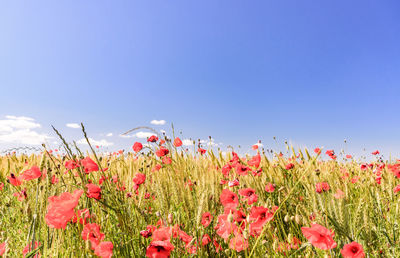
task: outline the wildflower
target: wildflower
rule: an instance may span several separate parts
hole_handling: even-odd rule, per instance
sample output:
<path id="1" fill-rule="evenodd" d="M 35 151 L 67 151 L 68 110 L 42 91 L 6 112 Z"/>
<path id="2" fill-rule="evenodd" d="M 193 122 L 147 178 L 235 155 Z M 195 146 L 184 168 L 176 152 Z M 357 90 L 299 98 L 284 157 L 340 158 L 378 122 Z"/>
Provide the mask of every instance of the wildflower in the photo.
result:
<path id="1" fill-rule="evenodd" d="M 171 164 L 172 163 L 172 159 L 170 157 L 164 156 L 162 159 L 163 164 Z"/>
<path id="2" fill-rule="evenodd" d="M 218 223 L 216 227 L 215 227 L 217 234 L 221 237 L 226 240 L 228 239 L 231 233 L 237 232 L 238 229 L 234 222 L 233 224 L 231 219 L 228 218 L 231 216 L 231 213 L 227 214 L 225 213 L 223 214 L 218 216 L 217 221 L 218 219 Z"/>
<path id="3" fill-rule="evenodd" d="M 223 166 L 221 170 L 222 174 L 226 177 L 230 176 L 229 175 L 229 173 L 232 168 L 232 166 L 228 164 L 224 166 Z"/>
<path id="4" fill-rule="evenodd" d="M 345 197 L 345 193 L 339 189 L 337 189 L 337 191 L 334 195 L 335 198 L 337 199 L 341 199 Z"/>
<path id="5" fill-rule="evenodd" d="M 41 246 L 41 242 L 35 241 L 34 245 L 33 246 L 33 250 L 32 247 L 32 243 L 30 242 L 27 244 L 23 250 L 23 257 L 24 257 L 30 252 L 36 249 L 40 246 Z M 37 254 L 32 258 L 38 258 L 40 257 L 40 253 L 38 251 Z"/>
<path id="6" fill-rule="evenodd" d="M 220 201 L 224 207 L 226 209 L 230 209 L 228 208 L 234 209 L 238 206 L 239 202 L 238 200 L 238 196 L 234 193 L 227 189 L 223 189 L 221 194 L 220 197 Z"/>
<path id="7" fill-rule="evenodd" d="M 90 214 L 89 209 L 85 208 L 87 209 L 82 209 L 77 211 L 73 217 L 72 220 L 73 223 L 77 223 L 79 221 L 80 224 L 85 225 L 88 221 L 89 217 L 90 219 Z"/>
<path id="8" fill-rule="evenodd" d="M 293 169 L 295 165 L 292 163 L 290 163 L 286 165 L 285 168 L 287 170 Z"/>
<path id="9" fill-rule="evenodd" d="M 319 155 L 321 153 L 321 149 L 317 147 L 317 148 L 314 149 L 314 152 Z"/>
<path id="10" fill-rule="evenodd" d="M 203 246 L 204 246 L 211 242 L 211 239 L 209 235 L 208 234 L 204 234 L 202 238 L 202 242 L 201 240 Z"/>
<path id="11" fill-rule="evenodd" d="M 174 247 L 168 240 L 164 241 L 152 241 L 148 247 L 146 251 L 146 256 L 150 258 L 165 258 L 170 257 L 170 254 Z"/>
<path id="12" fill-rule="evenodd" d="M 73 160 L 69 160 L 67 161 L 66 161 L 64 166 L 69 170 L 74 169 L 78 167 L 79 167 L 79 163 Z"/>
<path id="13" fill-rule="evenodd" d="M 198 152 L 202 155 L 204 155 L 206 152 L 206 150 L 202 148 L 198 148 Z"/>
<path id="14" fill-rule="evenodd" d="M 89 223 L 85 225 L 84 226 L 84 227 L 81 234 L 82 239 L 86 241 L 90 241 L 92 249 L 95 249 L 100 243 L 104 238 L 106 236 L 100 231 L 100 227 L 98 224 L 94 223 Z"/>
<path id="15" fill-rule="evenodd" d="M 39 168 L 40 167 L 34 166 L 32 168 L 25 171 L 19 176 L 20 179 L 28 181 L 31 180 L 38 178 L 41 176 L 41 172 Z"/>
<path id="16" fill-rule="evenodd" d="M 182 146 L 182 142 L 180 138 L 178 137 L 177 136 L 174 140 L 173 144 L 175 147 L 179 147 Z"/>
<path id="17" fill-rule="evenodd" d="M 205 214 L 204 212 L 201 219 L 201 223 L 205 228 L 209 226 L 213 218 L 213 217 L 209 212 L 205 212 Z"/>
<path id="18" fill-rule="evenodd" d="M 135 152 L 140 152 L 138 151 L 142 150 L 143 146 L 140 142 L 135 142 L 133 146 L 134 147 L 132 147 Z"/>
<path id="19" fill-rule="evenodd" d="M 231 187 L 238 186 L 240 183 L 238 179 L 234 179 L 234 180 L 228 182 L 228 186 Z"/>
<path id="20" fill-rule="evenodd" d="M 137 187 L 145 182 L 146 178 L 146 175 L 142 173 L 137 173 L 133 179 L 133 181 L 135 185 L 135 187 Z"/>
<path id="21" fill-rule="evenodd" d="M 169 150 L 168 149 L 164 147 L 159 147 L 161 148 L 156 151 L 156 155 L 159 157 L 162 157 L 168 154 L 169 152 Z"/>
<path id="22" fill-rule="evenodd" d="M 53 175 L 51 180 L 51 184 L 57 184 L 59 181 L 59 179 L 54 175 Z"/>
<path id="23" fill-rule="evenodd" d="M 89 157 L 86 157 L 80 161 L 81 163 L 84 168 L 85 173 L 88 174 L 91 172 L 98 171 L 99 169 L 98 165 Z"/>
<path id="24" fill-rule="evenodd" d="M 341 251 L 342 256 L 346 258 L 360 258 L 365 257 L 365 253 L 364 253 L 362 245 L 356 242 L 352 242 L 352 243 L 344 245 L 342 250 Z"/>
<path id="25" fill-rule="evenodd" d="M 372 155 L 377 155 L 381 153 L 377 150 L 373 152 L 372 151 Z"/>
<path id="26" fill-rule="evenodd" d="M 22 190 L 21 192 L 19 192 L 12 194 L 16 197 L 17 197 L 18 200 L 21 201 L 25 200 L 27 197 L 26 189 Z"/>
<path id="27" fill-rule="evenodd" d="M 111 258 L 113 253 L 113 243 L 108 241 L 106 242 L 102 242 L 95 248 L 94 253 L 98 256 L 104 258 Z"/>
<path id="28" fill-rule="evenodd" d="M 235 168 L 236 168 L 236 173 L 239 175 L 244 176 L 248 175 L 248 171 L 252 171 L 251 170 L 250 168 L 239 163 L 238 163 Z"/>
<path id="29" fill-rule="evenodd" d="M 244 196 L 248 201 L 248 205 L 250 205 L 256 202 L 257 202 L 258 197 L 255 193 L 255 190 L 251 188 L 244 188 L 246 189 L 241 189 L 238 191 L 239 195 Z"/>
<path id="30" fill-rule="evenodd" d="M 258 168 L 260 164 L 261 160 L 261 157 L 259 153 L 257 155 L 253 156 L 251 160 L 248 161 L 248 165 Z"/>
<path id="31" fill-rule="evenodd" d="M 0 191 L 3 190 L 4 186 L 4 183 L 2 181 L 0 184 Z"/>
<path id="32" fill-rule="evenodd" d="M 2 242 L 4 243 L 0 243 L 0 256 L 3 256 L 6 250 L 6 242 Z"/>
<path id="33" fill-rule="evenodd" d="M 257 236 L 261 234 L 262 229 L 267 222 L 273 219 L 273 213 L 267 208 L 261 206 L 257 207 L 256 208 L 255 206 L 251 208 L 249 217 L 250 221 L 254 221 L 250 224 L 250 234 L 253 236 Z"/>
<path id="34" fill-rule="evenodd" d="M 316 192 L 318 193 L 329 191 L 330 187 L 328 183 L 326 182 L 319 182 L 321 183 L 317 183 L 316 186 Z"/>
<path id="35" fill-rule="evenodd" d="M 338 244 L 333 240 L 334 232 L 318 224 L 312 224 L 310 228 L 306 227 L 302 227 L 301 229 L 303 234 L 312 245 L 318 248 L 323 250 L 327 250 L 335 248 Z"/>
<path id="36" fill-rule="evenodd" d="M 238 252 L 239 252 L 248 248 L 248 241 L 244 238 L 242 234 L 237 234 L 230 240 L 229 247 L 229 248 L 237 251 Z"/>
<path id="37" fill-rule="evenodd" d="M 157 142 L 158 141 L 158 137 L 154 135 L 150 136 L 147 140 L 149 142 Z"/>
<path id="38" fill-rule="evenodd" d="M 22 182 L 19 177 L 16 177 L 12 172 L 9 178 L 8 176 L 8 182 L 15 186 L 18 186 L 22 184 Z"/>
<path id="39" fill-rule="evenodd" d="M 67 224 L 75 214 L 73 209 L 78 205 L 79 199 L 83 192 L 83 190 L 75 190 L 73 194 L 66 192 L 58 196 L 51 196 L 48 198 L 49 204 L 47 208 L 47 213 L 45 216 L 45 220 L 49 227 L 56 228 L 61 228 L 65 229 Z"/>
<path id="40" fill-rule="evenodd" d="M 270 183 L 267 183 L 266 188 L 265 186 L 265 191 L 269 193 L 270 193 L 274 192 L 275 188 L 274 184 Z"/>
<path id="41" fill-rule="evenodd" d="M 396 185 L 398 186 L 394 187 L 393 192 L 396 193 L 400 191 L 400 185 Z"/>
<path id="42" fill-rule="evenodd" d="M 346 159 L 351 159 L 352 157 L 352 155 L 347 154 L 346 157 Z"/>
<path id="43" fill-rule="evenodd" d="M 253 145 L 252 148 L 253 150 L 257 150 L 259 148 L 257 144 Z"/>
<path id="44" fill-rule="evenodd" d="M 101 198 L 101 188 L 99 186 L 90 183 L 86 185 L 87 191 L 86 195 L 87 195 L 88 198 L 93 198 L 97 200 L 100 200 Z"/>

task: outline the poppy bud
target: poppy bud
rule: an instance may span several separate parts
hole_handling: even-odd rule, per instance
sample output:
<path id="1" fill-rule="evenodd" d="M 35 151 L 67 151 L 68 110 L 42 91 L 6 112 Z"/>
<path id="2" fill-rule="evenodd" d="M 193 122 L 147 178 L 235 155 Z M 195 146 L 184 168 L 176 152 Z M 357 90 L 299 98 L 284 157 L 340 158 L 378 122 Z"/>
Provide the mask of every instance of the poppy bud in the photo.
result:
<path id="1" fill-rule="evenodd" d="M 173 223 L 173 216 L 170 212 L 170 214 L 168 214 L 168 223 L 171 224 Z"/>
<path id="2" fill-rule="evenodd" d="M 289 221 L 290 217 L 288 214 L 284 217 L 284 221 L 287 222 Z"/>
<path id="3" fill-rule="evenodd" d="M 295 216 L 295 222 L 300 225 L 302 223 L 302 219 L 301 215 L 297 214 Z"/>
<path id="4" fill-rule="evenodd" d="M 232 223 L 233 221 L 233 214 L 230 212 L 227 218 L 228 222 Z"/>

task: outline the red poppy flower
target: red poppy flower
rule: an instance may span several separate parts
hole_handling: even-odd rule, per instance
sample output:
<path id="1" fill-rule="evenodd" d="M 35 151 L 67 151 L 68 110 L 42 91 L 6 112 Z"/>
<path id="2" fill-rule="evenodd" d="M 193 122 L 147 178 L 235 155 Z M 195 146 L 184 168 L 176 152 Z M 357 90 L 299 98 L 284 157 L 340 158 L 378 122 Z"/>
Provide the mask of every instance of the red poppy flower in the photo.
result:
<path id="1" fill-rule="evenodd" d="M 41 242 L 35 241 L 33 248 L 32 250 L 32 244 L 31 242 L 27 244 L 23 250 L 23 257 L 24 257 L 30 252 L 37 249 L 40 245 L 41 247 Z M 36 255 L 33 256 L 33 258 L 39 258 L 40 256 L 39 250 Z"/>
<path id="2" fill-rule="evenodd" d="M 381 153 L 377 150 L 373 152 L 372 151 L 372 155 L 377 155 Z"/>
<path id="3" fill-rule="evenodd" d="M 0 243 L 0 256 L 3 256 L 6 250 L 6 242 L 2 242 L 4 243 Z"/>
<path id="4" fill-rule="evenodd" d="M 320 182 L 316 184 L 316 192 L 318 193 L 329 191 L 330 187 L 328 183 L 326 182 Z"/>
<path id="5" fill-rule="evenodd" d="M 111 258 L 113 253 L 113 243 L 109 241 L 105 242 L 102 242 L 95 248 L 94 253 L 98 256 L 104 258 Z"/>
<path id="6" fill-rule="evenodd" d="M 89 157 L 86 157 L 80 161 L 84 168 L 85 173 L 88 174 L 91 172 L 96 171 L 100 170 L 99 169 L 98 165 Z"/>
<path id="7" fill-rule="evenodd" d="M 91 242 L 91 245 L 92 249 L 95 249 L 100 243 L 104 238 L 106 236 L 100 231 L 100 227 L 98 224 L 94 223 L 89 223 L 85 225 L 84 226 L 84 227 L 81 234 L 83 240 L 87 241 L 87 240 Z"/>
<path id="8" fill-rule="evenodd" d="M 171 164 L 172 163 L 172 159 L 170 157 L 164 156 L 162 159 L 163 164 Z"/>
<path id="9" fill-rule="evenodd" d="M 236 168 L 236 173 L 239 175 L 244 176 L 248 175 L 248 172 L 252 170 L 250 168 L 239 163 L 238 163 L 235 168 Z"/>
<path id="10" fill-rule="evenodd" d="M 400 191 L 400 185 L 396 185 L 398 186 L 394 187 L 393 192 L 396 193 Z"/>
<path id="11" fill-rule="evenodd" d="M 286 165 L 285 168 L 287 170 L 293 169 L 295 165 L 292 163 L 290 163 Z"/>
<path id="12" fill-rule="evenodd" d="M 255 207 L 255 206 L 251 208 L 249 217 L 251 221 L 255 221 L 250 224 L 250 233 L 252 236 L 256 236 L 260 235 L 263 228 L 265 224 L 273 219 L 273 212 L 269 211 L 269 209 L 261 206 L 257 207 Z"/>
<path id="13" fill-rule="evenodd" d="M 73 223 L 77 223 L 79 218 L 79 223 L 83 225 L 87 224 L 89 217 L 90 219 L 90 214 L 89 209 L 81 209 L 80 211 L 79 209 L 73 217 L 72 220 Z"/>
<path id="14" fill-rule="evenodd" d="M 238 197 L 236 194 L 227 189 L 223 189 L 220 196 L 220 201 L 226 210 L 227 209 L 235 209 L 238 205 L 239 204 Z"/>
<path id="15" fill-rule="evenodd" d="M 3 190 L 4 186 L 4 183 L 2 181 L 0 184 L 0 190 Z"/>
<path id="16" fill-rule="evenodd" d="M 257 150 L 258 149 L 258 145 L 256 144 L 252 146 L 253 151 L 254 150 Z"/>
<path id="17" fill-rule="evenodd" d="M 22 190 L 21 192 L 19 192 L 12 194 L 16 197 L 17 197 L 18 200 L 21 201 L 25 200 L 27 197 L 26 189 Z"/>
<path id="18" fill-rule="evenodd" d="M 19 177 L 16 177 L 12 172 L 9 178 L 8 176 L 8 179 L 9 183 L 10 183 L 15 186 L 18 186 L 22 184 L 22 182 Z"/>
<path id="19" fill-rule="evenodd" d="M 261 157 L 259 153 L 257 155 L 253 156 L 251 160 L 248 161 L 248 165 L 258 168 L 260 164 L 261 160 Z"/>
<path id="20" fill-rule="evenodd" d="M 204 246 L 211 242 L 211 239 L 209 235 L 208 234 L 204 234 L 202 238 L 202 245 Z"/>
<path id="21" fill-rule="evenodd" d="M 221 170 L 222 174 L 226 177 L 230 176 L 229 175 L 229 173 L 232 168 L 232 166 L 228 164 L 224 166 L 223 166 Z"/>
<path id="22" fill-rule="evenodd" d="M 152 241 L 148 247 L 146 251 L 146 256 L 150 258 L 166 258 L 170 257 L 170 254 L 174 247 L 168 240 L 164 241 Z"/>
<path id="23" fill-rule="evenodd" d="M 19 176 L 20 179 L 28 181 L 31 180 L 38 178 L 41 176 L 41 172 L 39 168 L 40 167 L 34 166 L 32 168 L 25 171 Z"/>
<path id="24" fill-rule="evenodd" d="M 317 148 L 314 149 L 314 151 L 316 154 L 320 154 L 321 153 L 321 149 L 317 147 Z"/>
<path id="25" fill-rule="evenodd" d="M 141 149 L 142 151 L 143 145 L 139 142 L 135 142 L 133 146 L 133 150 L 136 152 L 139 152 Z"/>
<path id="26" fill-rule="evenodd" d="M 70 170 L 79 167 L 79 163 L 73 160 L 69 160 L 65 162 L 65 167 Z"/>
<path id="27" fill-rule="evenodd" d="M 154 135 L 150 136 L 147 140 L 149 142 L 157 142 L 158 141 L 158 137 Z"/>
<path id="28" fill-rule="evenodd" d="M 93 198 L 99 200 L 101 199 L 101 188 L 99 186 L 90 183 L 86 185 L 87 191 L 86 195 L 87 195 L 88 198 Z"/>
<path id="29" fill-rule="evenodd" d="M 133 179 L 134 184 L 137 186 L 138 186 L 144 183 L 146 179 L 146 175 L 142 173 L 137 173 Z"/>
<path id="30" fill-rule="evenodd" d="M 233 215 L 229 213 L 230 214 L 225 214 L 227 213 L 220 215 L 217 217 L 218 223 L 216 227 L 215 228 L 218 235 L 224 239 L 227 240 L 231 234 L 237 232 L 238 229 L 236 225 L 232 222 L 233 220 Z M 232 217 L 232 219 L 229 219 L 229 217 Z"/>
<path id="31" fill-rule="evenodd" d="M 351 159 L 352 157 L 352 155 L 347 154 L 346 157 L 346 159 Z"/>
<path id="32" fill-rule="evenodd" d="M 182 146 L 182 142 L 180 138 L 178 137 L 177 136 L 174 140 L 173 144 L 175 147 L 179 147 Z"/>
<path id="33" fill-rule="evenodd" d="M 341 199 L 345 197 L 345 194 L 342 190 L 338 189 L 337 190 L 337 191 L 334 195 L 335 198 L 337 199 Z"/>
<path id="34" fill-rule="evenodd" d="M 248 241 L 244 238 L 242 234 L 237 234 L 236 236 L 231 239 L 229 244 L 229 248 L 237 251 L 238 252 L 239 252 L 248 248 Z"/>
<path id="35" fill-rule="evenodd" d="M 49 227 L 56 228 L 61 228 L 65 229 L 67 224 L 75 214 L 74 209 L 78 204 L 80 197 L 84 191 L 82 190 L 75 190 L 73 194 L 66 192 L 58 196 L 51 196 L 48 198 L 49 204 L 47 208 L 47 213 L 45 216 L 45 220 Z"/>
<path id="36" fill-rule="evenodd" d="M 352 243 L 344 245 L 342 250 L 341 251 L 342 256 L 345 258 L 360 258 L 365 257 L 365 254 L 362 245 L 356 242 L 352 242 Z"/>
<path id="37" fill-rule="evenodd" d="M 327 250 L 335 248 L 338 244 L 333 240 L 334 232 L 318 224 L 312 224 L 310 228 L 306 227 L 302 227 L 301 229 L 303 234 L 312 245 L 318 248 L 323 250 Z"/>
<path id="38" fill-rule="evenodd" d="M 238 191 L 239 195 L 240 195 L 244 197 L 248 200 L 248 205 L 250 205 L 257 201 L 258 197 L 255 193 L 255 190 L 251 188 L 244 188 L 246 189 L 241 189 Z"/>
<path id="39" fill-rule="evenodd" d="M 159 147 L 161 148 L 156 151 L 156 155 L 159 157 L 162 157 L 168 154 L 169 152 L 169 150 L 168 149 L 164 147 Z"/>
<path id="40" fill-rule="evenodd" d="M 204 155 L 206 152 L 206 150 L 202 148 L 198 148 L 198 152 L 202 155 Z"/>
<path id="41" fill-rule="evenodd" d="M 265 191 L 270 193 L 274 192 L 275 188 L 274 184 L 270 183 L 267 183 L 266 188 L 265 186 Z"/>
<path id="42" fill-rule="evenodd" d="M 328 150 L 327 149 L 326 154 L 331 157 L 335 155 L 335 154 L 334 150 Z"/>
<path id="43" fill-rule="evenodd" d="M 206 213 L 203 213 L 201 220 L 201 224 L 205 227 L 208 227 L 210 224 L 213 218 L 213 216 L 208 212 L 204 212 Z"/>

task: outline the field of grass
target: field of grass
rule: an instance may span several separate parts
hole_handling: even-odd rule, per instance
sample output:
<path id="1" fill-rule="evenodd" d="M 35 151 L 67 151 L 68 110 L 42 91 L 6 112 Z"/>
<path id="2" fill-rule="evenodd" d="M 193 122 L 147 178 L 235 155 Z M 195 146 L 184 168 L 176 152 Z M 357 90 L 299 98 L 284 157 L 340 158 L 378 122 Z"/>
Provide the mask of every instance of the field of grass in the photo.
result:
<path id="1" fill-rule="evenodd" d="M 400 257 L 399 233 L 399 204 L 396 187 L 399 183 L 400 169 L 396 162 L 383 161 L 378 154 L 370 156 L 372 163 L 364 164 L 326 150 L 296 150 L 289 148 L 282 154 L 276 153 L 268 157 L 259 149 L 254 149 L 252 156 L 240 157 L 233 152 L 224 155 L 209 150 L 204 153 L 196 146 L 195 151 L 187 152 L 180 142 L 161 138 L 141 150 L 138 143 L 128 152 L 109 155 L 95 153 L 96 147 L 91 145 L 91 152 L 83 153 L 72 144 L 64 146 L 64 150 L 46 150 L 41 153 L 29 155 L 11 153 L 0 157 L 0 253 L 5 257 L 33 257 L 39 254 L 43 257 L 137 257 L 291 257 L 364 257 Z"/>

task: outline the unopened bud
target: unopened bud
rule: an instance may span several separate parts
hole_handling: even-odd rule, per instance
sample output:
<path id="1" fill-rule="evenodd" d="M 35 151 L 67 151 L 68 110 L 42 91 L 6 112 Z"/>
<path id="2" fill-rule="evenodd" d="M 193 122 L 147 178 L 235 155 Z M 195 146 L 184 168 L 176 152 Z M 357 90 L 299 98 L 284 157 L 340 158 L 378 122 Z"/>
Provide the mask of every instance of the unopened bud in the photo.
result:
<path id="1" fill-rule="evenodd" d="M 290 216 L 288 214 L 284 217 L 284 221 L 287 222 L 290 220 Z"/>
<path id="2" fill-rule="evenodd" d="M 170 214 L 168 214 L 168 223 L 171 224 L 173 223 L 173 216 L 170 212 Z"/>

